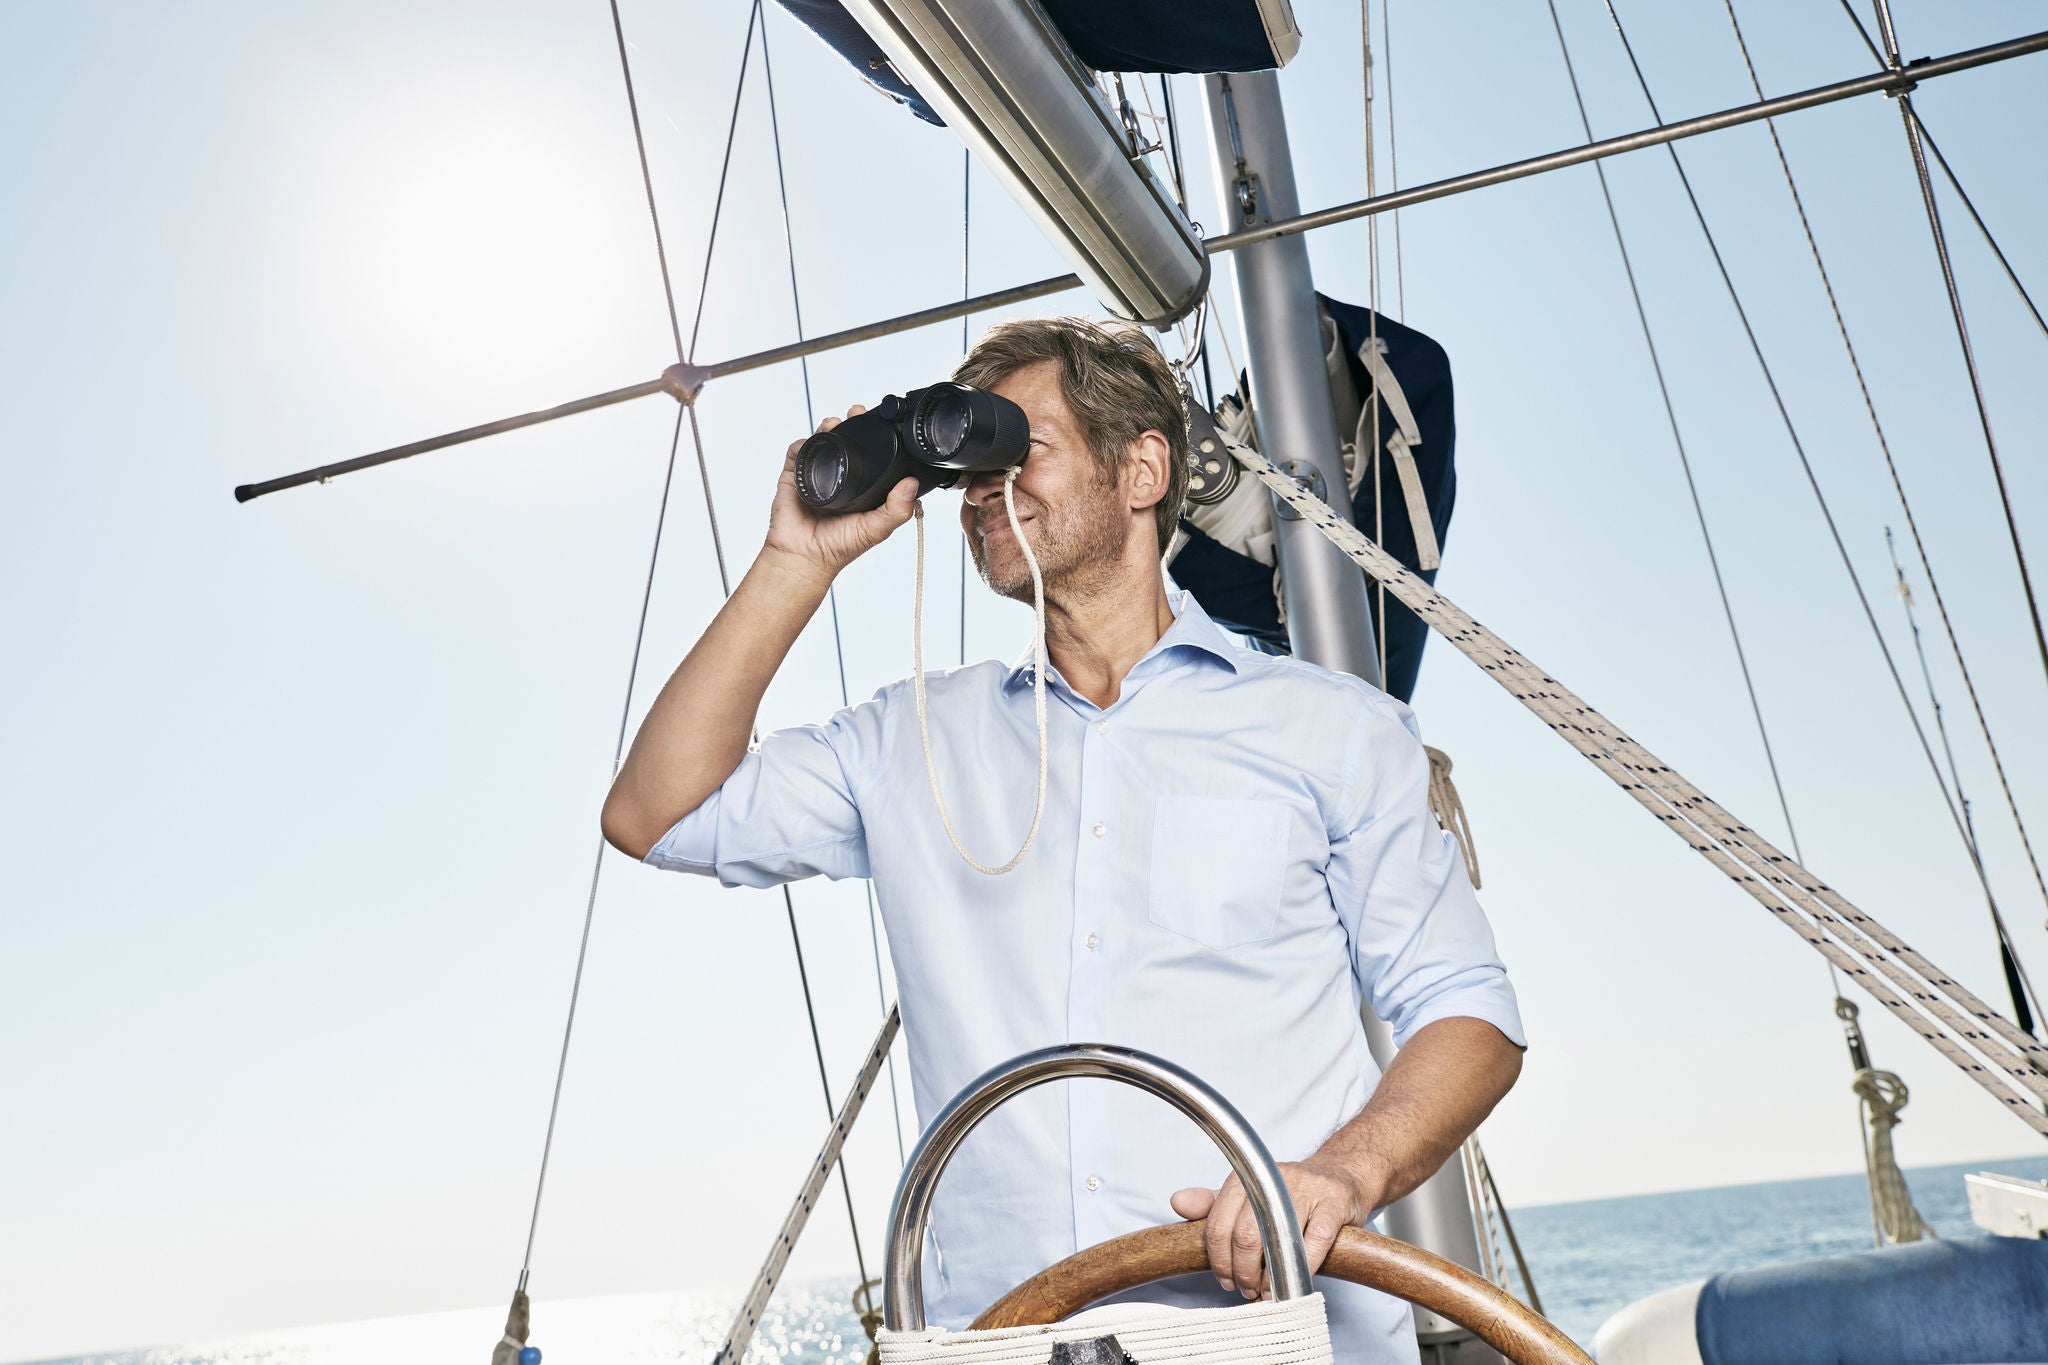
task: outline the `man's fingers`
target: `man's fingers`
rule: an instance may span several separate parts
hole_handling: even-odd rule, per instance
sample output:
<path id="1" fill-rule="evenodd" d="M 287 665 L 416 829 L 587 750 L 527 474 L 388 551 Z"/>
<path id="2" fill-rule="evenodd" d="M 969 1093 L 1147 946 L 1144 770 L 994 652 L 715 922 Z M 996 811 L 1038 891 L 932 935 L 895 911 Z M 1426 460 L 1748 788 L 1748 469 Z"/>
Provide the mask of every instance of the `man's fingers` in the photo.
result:
<path id="1" fill-rule="evenodd" d="M 821 420 L 819 427 L 819 431 L 828 431 L 834 429 L 843 419 L 829 416 Z M 856 404 L 849 407 L 846 414 L 848 418 L 862 414 L 866 411 L 865 405 Z"/>
<path id="2" fill-rule="evenodd" d="M 1344 1224 L 1342 1214 L 1325 1203 L 1312 1210 L 1304 1227 L 1304 1245 L 1311 1273 L 1319 1270 L 1328 1255 Z"/>
<path id="3" fill-rule="evenodd" d="M 1170 1196 L 1170 1206 L 1177 1215 L 1189 1221 L 1199 1220 L 1207 1216 L 1216 1201 L 1216 1192 L 1204 1187 L 1195 1187 L 1181 1190 Z"/>
<path id="4" fill-rule="evenodd" d="M 1265 1290 L 1265 1276 L 1263 1260 L 1263 1247 L 1255 1212 L 1248 1201 L 1241 1201 L 1231 1231 L 1229 1240 L 1232 1257 L 1232 1280 L 1247 1299 L 1259 1297 Z"/>
<path id="5" fill-rule="evenodd" d="M 901 481 L 891 492 L 883 505 L 858 516 L 864 536 L 870 546 L 880 543 L 911 518 L 916 505 L 918 482 L 913 476 Z"/>
<path id="6" fill-rule="evenodd" d="M 1225 1290 L 1234 1290 L 1237 1286 L 1233 1278 L 1234 1256 L 1231 1243 L 1238 1213 L 1245 1205 L 1244 1194 L 1233 1176 L 1215 1195 L 1207 1217 L 1204 1240 L 1209 1266 Z"/>

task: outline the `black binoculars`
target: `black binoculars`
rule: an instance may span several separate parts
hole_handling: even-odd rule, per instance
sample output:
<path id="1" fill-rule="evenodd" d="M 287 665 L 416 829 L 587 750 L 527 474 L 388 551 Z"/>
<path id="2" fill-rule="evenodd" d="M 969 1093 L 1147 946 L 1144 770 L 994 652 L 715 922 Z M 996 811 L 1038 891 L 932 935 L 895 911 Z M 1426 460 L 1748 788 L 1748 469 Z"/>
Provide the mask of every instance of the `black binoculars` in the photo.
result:
<path id="1" fill-rule="evenodd" d="M 1006 470 L 1021 463 L 1028 449 L 1029 432 L 1027 416 L 1018 405 L 995 394 L 960 383 L 942 382 L 901 395 L 889 395 L 875 407 L 811 436 L 797 451 L 794 475 L 799 498 L 809 509 L 828 514 L 859 512 L 879 507 L 902 478 L 917 477 L 919 497 L 938 487 L 950 487 L 967 474 Z"/>

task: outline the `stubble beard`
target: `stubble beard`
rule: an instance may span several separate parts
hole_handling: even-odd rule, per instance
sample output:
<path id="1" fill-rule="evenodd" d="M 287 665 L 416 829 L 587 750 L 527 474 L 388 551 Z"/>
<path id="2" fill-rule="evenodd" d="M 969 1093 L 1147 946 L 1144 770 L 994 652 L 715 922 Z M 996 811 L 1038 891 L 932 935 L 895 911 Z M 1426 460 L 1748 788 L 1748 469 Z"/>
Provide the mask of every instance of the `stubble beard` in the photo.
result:
<path id="1" fill-rule="evenodd" d="M 1115 578 L 1127 531 L 1127 521 L 1115 505 L 1113 484 L 1101 489 L 1101 496 L 1084 497 L 1057 507 L 1032 500 L 1018 502 L 1018 512 L 1032 518 L 1027 527 L 1047 593 L 1084 589 L 1094 580 Z M 1033 602 L 1031 573 L 1014 533 L 991 548 L 984 544 L 984 533 L 996 526 L 1009 527 L 1008 513 L 998 502 L 985 504 L 978 510 L 976 529 L 967 539 L 978 575 L 995 594 L 1028 604 Z"/>

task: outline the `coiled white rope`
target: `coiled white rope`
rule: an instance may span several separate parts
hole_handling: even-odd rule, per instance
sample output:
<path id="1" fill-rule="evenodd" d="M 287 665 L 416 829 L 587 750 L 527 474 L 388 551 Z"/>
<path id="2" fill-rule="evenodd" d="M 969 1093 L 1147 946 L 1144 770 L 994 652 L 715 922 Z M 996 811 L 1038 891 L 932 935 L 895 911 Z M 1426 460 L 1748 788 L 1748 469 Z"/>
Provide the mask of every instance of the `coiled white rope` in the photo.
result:
<path id="1" fill-rule="evenodd" d="M 1296 1299 L 1194 1309 L 1139 1303 L 1104 1305 L 1057 1324 L 950 1332 L 939 1329 L 879 1333 L 877 1340 L 881 1365 L 1045 1365 L 1054 1344 L 1113 1336 L 1130 1358 L 1155 1365 L 1331 1365 L 1333 1357 L 1323 1294 L 1315 1293 Z"/>
<path id="2" fill-rule="evenodd" d="M 1473 889 L 1481 889 L 1482 884 L 1475 843 L 1461 798 L 1452 777 L 1453 763 L 1447 754 L 1437 748 L 1424 746 L 1430 768 L 1428 803 L 1441 828 L 1450 833 L 1459 845 Z"/>
<path id="3" fill-rule="evenodd" d="M 989 875 L 1003 875 L 1017 867 L 1035 840 L 1044 811 L 1048 777 L 1048 730 L 1045 676 L 1047 665 L 1044 583 L 1036 556 L 1021 530 L 1014 503 L 1014 483 L 1021 469 L 1013 467 L 1005 475 L 1003 500 L 1010 527 L 1028 567 L 1034 589 L 1034 684 L 1038 755 L 1037 793 L 1031 825 L 1016 853 L 999 867 L 984 864 L 965 848 L 950 819 L 936 769 L 930 737 L 922 643 L 922 624 L 925 557 L 924 510 L 921 500 L 913 505 L 916 525 L 916 558 L 913 627 L 914 691 L 922 751 L 929 782 L 944 829 L 955 851 L 976 871 Z"/>
<path id="4" fill-rule="evenodd" d="M 2048 1097 L 2048 1050 L 1806 869 L 1726 811 L 1588 705 L 1375 544 L 1254 451 L 1232 446 L 1231 455 L 1349 557 L 1692 847 L 2031 1127 L 2048 1135 L 2048 1118 L 2037 1105 Z"/>
<path id="5" fill-rule="evenodd" d="M 1891 1130 L 1899 1124 L 1899 1114 L 1910 1096 L 1905 1083 L 1893 1072 L 1865 1068 L 1856 1072 L 1852 1087 L 1867 1112 L 1866 1168 L 1873 1214 L 1885 1243 L 1898 1244 L 1935 1236 L 1920 1214 L 1896 1160 Z"/>

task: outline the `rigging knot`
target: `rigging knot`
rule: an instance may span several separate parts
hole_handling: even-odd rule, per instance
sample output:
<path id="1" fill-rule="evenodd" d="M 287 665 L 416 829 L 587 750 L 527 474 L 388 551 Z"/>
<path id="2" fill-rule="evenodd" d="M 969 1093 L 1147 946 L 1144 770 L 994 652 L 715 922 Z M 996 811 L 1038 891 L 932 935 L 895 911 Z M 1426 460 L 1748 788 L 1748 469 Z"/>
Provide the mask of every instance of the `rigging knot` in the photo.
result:
<path id="1" fill-rule="evenodd" d="M 685 405 L 692 405 L 702 388 L 712 377 L 710 369 L 685 362 L 679 362 L 666 368 L 661 377 L 662 389 Z"/>
<path id="2" fill-rule="evenodd" d="M 1900 1123 L 1899 1114 L 1908 1101 L 1908 1088 L 1897 1074 L 1864 1066 L 1857 1071 L 1851 1086 L 1867 1113 L 1866 1168 L 1874 1222 L 1882 1242 L 1894 1245 L 1936 1236 L 1915 1206 L 1895 1156 L 1891 1130 Z"/>
<path id="3" fill-rule="evenodd" d="M 853 1291 L 852 1304 L 860 1323 L 870 1342 L 870 1350 L 863 1365 L 879 1365 L 878 1332 L 884 1321 L 882 1310 L 874 1303 L 874 1291 L 882 1285 L 881 1278 L 872 1278 L 864 1281 Z"/>

